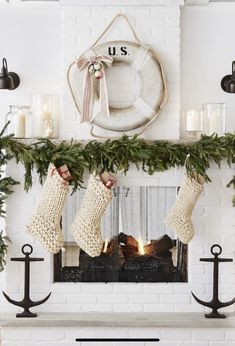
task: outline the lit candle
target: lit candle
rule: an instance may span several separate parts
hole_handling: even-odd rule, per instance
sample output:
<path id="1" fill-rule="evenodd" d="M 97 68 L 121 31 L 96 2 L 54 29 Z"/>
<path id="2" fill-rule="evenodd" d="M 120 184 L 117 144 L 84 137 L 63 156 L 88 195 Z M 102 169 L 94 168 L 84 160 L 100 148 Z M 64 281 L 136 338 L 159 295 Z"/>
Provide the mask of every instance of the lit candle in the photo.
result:
<path id="1" fill-rule="evenodd" d="M 48 138 L 51 138 L 53 133 L 53 132 L 52 128 L 50 124 L 48 124 L 45 129 L 44 132 L 44 136 Z"/>
<path id="2" fill-rule="evenodd" d="M 45 103 L 43 107 L 43 112 L 42 114 L 43 120 L 47 122 L 51 122 L 52 118 L 52 115 L 50 111 L 48 111 L 47 106 Z"/>
<path id="3" fill-rule="evenodd" d="M 47 105 L 45 104 L 44 103 L 42 116 L 43 120 L 43 136 L 47 137 L 48 138 L 52 137 L 53 133 L 52 122 L 52 114 L 49 110 L 48 112 Z"/>
<path id="4" fill-rule="evenodd" d="M 17 119 L 16 121 L 15 136 L 20 138 L 24 138 L 25 136 L 25 126 L 26 118 L 22 111 L 20 110 L 18 113 Z"/>

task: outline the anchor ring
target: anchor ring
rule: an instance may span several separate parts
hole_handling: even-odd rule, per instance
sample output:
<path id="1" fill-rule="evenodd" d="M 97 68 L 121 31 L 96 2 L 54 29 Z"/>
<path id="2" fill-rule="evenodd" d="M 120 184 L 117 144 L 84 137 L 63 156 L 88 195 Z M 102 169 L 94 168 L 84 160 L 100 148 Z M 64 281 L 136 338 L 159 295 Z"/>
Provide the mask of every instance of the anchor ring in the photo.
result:
<path id="1" fill-rule="evenodd" d="M 211 247 L 211 251 L 212 255 L 217 256 L 219 256 L 222 252 L 222 247 L 220 245 L 216 244 L 215 244 Z M 213 249 L 218 248 L 219 248 L 219 251 L 217 252 Z"/>
<path id="2" fill-rule="evenodd" d="M 33 251 L 33 247 L 29 244 L 25 244 L 23 245 L 21 250 L 24 255 L 31 255 Z M 30 249 L 30 252 L 28 252 L 24 249 L 27 247 L 31 248 Z"/>

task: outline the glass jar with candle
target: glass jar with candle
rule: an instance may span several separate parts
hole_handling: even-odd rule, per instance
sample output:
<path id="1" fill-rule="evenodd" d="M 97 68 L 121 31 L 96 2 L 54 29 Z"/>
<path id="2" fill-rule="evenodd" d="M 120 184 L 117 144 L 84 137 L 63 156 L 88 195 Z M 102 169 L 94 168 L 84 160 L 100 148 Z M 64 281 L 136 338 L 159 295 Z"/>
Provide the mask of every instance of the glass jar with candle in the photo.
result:
<path id="1" fill-rule="evenodd" d="M 7 128 L 7 133 L 10 134 L 14 134 L 16 138 L 32 138 L 33 134 L 33 118 L 32 120 L 33 115 L 32 115 L 30 106 L 23 106 L 11 105 L 9 106 L 10 110 L 6 116 L 6 122 L 10 121 L 10 123 Z"/>
<path id="2" fill-rule="evenodd" d="M 220 136 L 222 136 L 225 132 L 225 121 L 226 105 L 223 103 L 207 103 L 202 105 L 203 113 L 203 130 L 204 134 L 208 135 L 212 135 L 214 133 Z"/>
<path id="3" fill-rule="evenodd" d="M 59 95 L 51 95 L 33 94 L 31 100 L 32 110 L 34 117 L 34 137 L 58 138 L 58 130 L 59 108 Z"/>
<path id="4" fill-rule="evenodd" d="M 201 110 L 191 109 L 190 110 L 186 110 L 184 113 L 184 119 L 185 124 L 184 126 L 186 134 L 187 132 L 187 137 L 191 139 L 198 139 L 201 134 L 203 129 L 202 112 Z"/>

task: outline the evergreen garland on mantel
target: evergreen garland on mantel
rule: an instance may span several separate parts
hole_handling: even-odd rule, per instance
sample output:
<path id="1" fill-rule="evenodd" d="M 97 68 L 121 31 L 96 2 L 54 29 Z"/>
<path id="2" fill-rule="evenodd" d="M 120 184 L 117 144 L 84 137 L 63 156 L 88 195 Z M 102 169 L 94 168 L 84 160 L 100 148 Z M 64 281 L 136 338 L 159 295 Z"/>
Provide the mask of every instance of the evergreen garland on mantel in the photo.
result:
<path id="1" fill-rule="evenodd" d="M 132 164 L 151 175 L 157 172 L 161 172 L 173 167 L 182 167 L 186 163 L 186 169 L 190 173 L 194 170 L 204 176 L 206 181 L 210 181 L 207 171 L 212 161 L 216 163 L 219 167 L 222 160 L 226 159 L 229 166 L 235 162 L 235 133 L 228 133 L 221 137 L 214 135 L 210 136 L 202 135 L 200 140 L 196 142 L 172 142 L 163 140 L 155 141 L 149 141 L 136 137 L 138 136 L 129 137 L 125 135 L 118 139 L 112 139 L 104 141 L 93 140 L 86 143 L 75 141 L 63 141 L 44 139 L 35 140 L 30 144 L 23 140 L 14 139 L 14 135 L 4 136 L 3 134 L 7 124 L 0 135 L 0 150 L 2 156 L 5 149 L 7 154 L 4 160 L 0 165 L 5 164 L 7 160 L 14 158 L 23 164 L 25 169 L 25 188 L 27 192 L 32 184 L 32 171 L 35 167 L 41 182 L 47 171 L 49 163 L 53 162 L 58 168 L 66 163 L 74 179 L 71 184 L 75 190 L 82 185 L 84 172 L 86 169 L 100 173 L 105 170 L 115 173 L 119 171 L 126 173 Z M 11 186 L 16 183 L 10 177 L 9 180 L 9 192 Z M 228 184 L 235 186 L 235 175 Z M 186 160 L 187 154 L 191 155 Z M 0 182 L 0 194 L 2 190 Z"/>
<path id="2" fill-rule="evenodd" d="M 4 168 L 11 159 L 16 159 L 17 163 L 22 163 L 25 169 L 25 178 L 24 187 L 27 192 L 32 185 L 32 171 L 35 167 L 41 182 L 46 175 L 49 163 L 52 162 L 58 167 L 67 164 L 74 179 L 72 183 L 74 191 L 82 185 L 84 172 L 86 169 L 91 172 L 95 170 L 98 174 L 106 170 L 115 173 L 119 171 L 126 173 L 132 164 L 151 175 L 157 172 L 161 172 L 173 167 L 180 167 L 184 166 L 186 161 L 186 168 L 189 174 L 194 171 L 204 176 L 206 181 L 210 181 L 210 177 L 207 174 L 207 170 L 210 166 L 210 162 L 215 162 L 219 167 L 222 160 L 226 159 L 229 166 L 235 163 L 235 133 L 228 133 L 221 137 L 216 135 L 208 136 L 202 135 L 199 141 L 190 143 L 180 141 L 176 142 L 164 141 L 147 141 L 136 136 L 130 137 L 123 135 L 122 138 L 103 141 L 99 141 L 93 140 L 87 143 L 75 141 L 63 141 L 43 139 L 27 141 L 14 139 L 14 135 L 4 135 L 8 122 L 0 133 L 0 217 L 4 217 L 5 213 L 4 206 L 6 198 L 13 193 L 13 186 L 19 183 L 10 177 L 5 176 Z M 3 235 L 0 230 L 0 272 L 4 267 L 9 238 Z M 235 174 L 227 185 L 235 187 Z M 235 195 L 232 202 L 235 207 Z"/>

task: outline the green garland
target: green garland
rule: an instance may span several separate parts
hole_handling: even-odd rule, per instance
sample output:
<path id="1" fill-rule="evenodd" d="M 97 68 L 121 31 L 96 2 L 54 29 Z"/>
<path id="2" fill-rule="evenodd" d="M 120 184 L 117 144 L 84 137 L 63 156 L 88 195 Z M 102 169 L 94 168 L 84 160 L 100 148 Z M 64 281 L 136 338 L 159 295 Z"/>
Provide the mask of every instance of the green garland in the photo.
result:
<path id="1" fill-rule="evenodd" d="M 195 171 L 205 177 L 206 181 L 210 181 L 207 171 L 212 161 L 220 167 L 221 160 L 226 159 L 229 166 L 235 162 L 235 134 L 227 134 L 221 137 L 216 135 L 208 136 L 203 135 L 199 141 L 191 143 L 174 143 L 167 141 L 147 141 L 136 136 L 130 137 L 125 135 L 118 139 L 108 140 L 101 142 L 93 140 L 89 142 L 84 146 L 80 143 L 72 141 L 63 141 L 56 145 L 53 141 L 46 139 L 41 139 L 30 145 L 23 143 L 12 138 L 6 143 L 5 148 L 9 154 L 15 158 L 17 162 L 21 162 L 25 168 L 25 189 L 28 190 L 32 184 L 32 171 L 34 167 L 39 175 L 41 182 L 46 173 L 50 162 L 52 162 L 58 167 L 65 164 L 68 166 L 74 179 L 72 183 L 75 190 L 82 185 L 84 172 L 86 169 L 100 173 L 105 170 L 115 173 L 120 171 L 126 173 L 132 164 L 151 175 L 157 172 L 161 172 L 173 167 L 180 167 L 184 166 L 186 161 L 186 168 L 189 173 Z M 230 183 L 234 183 L 234 178 Z"/>
<path id="2" fill-rule="evenodd" d="M 4 207 L 6 198 L 14 192 L 13 190 L 13 186 L 19 183 L 17 182 L 10 177 L 6 177 L 4 173 L 4 167 L 12 157 L 11 155 L 4 150 L 8 145 L 12 139 L 12 136 L 3 136 L 4 133 L 7 125 L 6 125 L 0 133 L 0 217 L 3 218 L 5 217 L 5 209 Z M 3 235 L 3 231 L 0 231 L 0 272 L 4 270 L 4 267 L 6 263 L 5 259 L 7 252 L 8 248 L 8 244 L 10 241 L 9 237 Z"/>
<path id="3" fill-rule="evenodd" d="M 228 133 L 221 137 L 216 135 L 208 136 L 203 135 L 199 141 L 191 143 L 175 143 L 167 141 L 147 141 L 136 136 L 130 137 L 123 135 L 120 139 L 107 140 L 103 142 L 93 140 L 84 145 L 78 142 L 70 141 L 61 141 L 58 145 L 47 139 L 43 139 L 35 140 L 35 143 L 28 145 L 21 141 L 15 139 L 13 135 L 4 136 L 4 132 L 8 124 L 6 124 L 0 134 L 0 217 L 4 217 L 5 213 L 4 206 L 6 198 L 13 193 L 13 185 L 19 184 L 11 178 L 4 176 L 4 167 L 12 158 L 16 159 L 17 163 L 22 163 L 25 169 L 25 178 L 24 187 L 27 192 L 32 185 L 32 172 L 35 167 L 41 183 L 46 174 L 50 162 L 54 163 L 56 167 L 67 165 L 73 177 L 71 184 L 74 191 L 83 184 L 83 179 L 84 171 L 94 172 L 100 173 L 106 170 L 113 173 L 121 172 L 126 173 L 131 165 L 134 164 L 138 170 L 141 169 L 151 175 L 157 172 L 161 172 L 173 167 L 181 167 L 185 165 L 188 173 L 190 174 L 194 171 L 204 176 L 206 181 L 210 181 L 207 171 L 211 162 L 215 162 L 219 167 L 222 160 L 226 159 L 229 166 L 235 162 L 235 133 Z M 3 268 L 5 263 L 5 257 L 9 239 L 0 233 L 0 272 Z M 233 186 L 235 190 L 235 174 L 227 186 Z M 235 207 L 235 195 L 232 202 Z"/>

